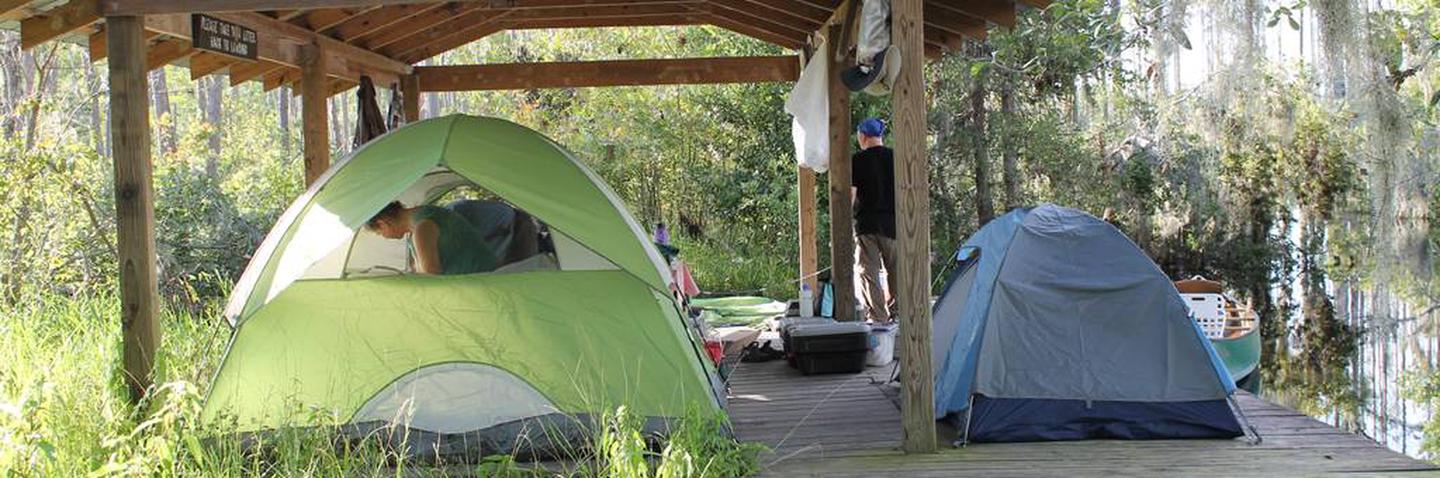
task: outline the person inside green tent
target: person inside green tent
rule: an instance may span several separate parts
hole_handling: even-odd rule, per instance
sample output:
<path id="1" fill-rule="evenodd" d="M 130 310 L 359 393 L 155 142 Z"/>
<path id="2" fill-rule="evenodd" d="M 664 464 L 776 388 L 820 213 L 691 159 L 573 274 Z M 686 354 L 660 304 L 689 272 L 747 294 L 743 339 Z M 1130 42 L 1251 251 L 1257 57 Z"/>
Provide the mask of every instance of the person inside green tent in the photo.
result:
<path id="1" fill-rule="evenodd" d="M 487 272 L 497 268 L 496 254 L 486 243 L 482 233 L 456 212 L 439 206 L 425 205 L 409 208 L 396 201 L 388 204 L 365 224 L 368 229 L 388 239 L 402 239 L 410 233 L 410 251 L 414 260 L 416 271 L 423 274 L 451 275 Z"/>

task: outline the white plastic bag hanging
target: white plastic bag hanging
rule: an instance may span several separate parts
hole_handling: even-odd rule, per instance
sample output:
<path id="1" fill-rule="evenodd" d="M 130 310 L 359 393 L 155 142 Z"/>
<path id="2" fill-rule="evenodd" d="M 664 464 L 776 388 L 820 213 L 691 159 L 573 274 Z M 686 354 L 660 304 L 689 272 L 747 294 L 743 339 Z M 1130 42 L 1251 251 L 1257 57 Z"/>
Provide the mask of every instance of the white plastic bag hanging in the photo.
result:
<path id="1" fill-rule="evenodd" d="M 810 59 L 802 72 L 785 104 L 785 111 L 793 116 L 792 133 L 798 164 L 823 174 L 828 168 L 829 143 L 828 84 L 828 61 L 820 55 Z M 815 51 L 826 51 L 823 41 Z"/>

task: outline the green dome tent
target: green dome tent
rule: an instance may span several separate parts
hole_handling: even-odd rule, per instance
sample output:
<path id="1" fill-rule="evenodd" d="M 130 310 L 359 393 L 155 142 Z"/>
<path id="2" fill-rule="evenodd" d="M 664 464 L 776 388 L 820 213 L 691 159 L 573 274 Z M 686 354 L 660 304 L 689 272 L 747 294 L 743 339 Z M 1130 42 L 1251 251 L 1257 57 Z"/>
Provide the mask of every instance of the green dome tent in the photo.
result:
<path id="1" fill-rule="evenodd" d="M 382 136 L 333 166 L 287 209 L 261 245 L 234 289 L 225 314 L 236 330 L 201 414 L 208 423 L 237 423 L 241 432 L 316 424 L 316 411 L 362 430 L 395 424 L 407 427 L 409 446 L 468 453 L 514 453 L 518 444 L 540 445 L 538 437 L 579 437 L 587 417 L 624 405 L 657 430 L 690 407 L 716 409 L 723 406 L 713 368 L 705 361 L 670 292 L 669 270 L 618 198 L 592 172 L 561 147 L 533 130 L 503 120 L 456 115 L 420 122 Z M 364 229 L 364 222 L 395 199 L 408 206 L 433 203 L 455 189 L 468 186 L 483 188 L 547 225 L 554 247 L 537 266 L 466 275 L 430 276 L 403 273 L 409 255 L 403 241 L 386 240 Z"/>

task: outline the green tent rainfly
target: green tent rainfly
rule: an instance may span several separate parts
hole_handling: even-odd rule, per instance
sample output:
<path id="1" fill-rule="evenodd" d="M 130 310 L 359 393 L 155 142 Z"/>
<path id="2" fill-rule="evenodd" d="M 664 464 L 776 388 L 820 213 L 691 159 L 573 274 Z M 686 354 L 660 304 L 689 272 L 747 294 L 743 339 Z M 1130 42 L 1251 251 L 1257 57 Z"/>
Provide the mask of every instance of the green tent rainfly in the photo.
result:
<path id="1" fill-rule="evenodd" d="M 424 440 L 467 444 L 472 454 L 477 442 L 506 453 L 528 433 L 564 437 L 552 429 L 624 405 L 658 428 L 690 407 L 715 410 L 724 404 L 713 367 L 702 359 L 694 336 L 671 297 L 668 269 L 624 206 L 596 175 L 561 147 L 533 130 L 499 119 L 455 115 L 420 122 L 380 137 L 334 166 L 287 209 L 262 244 L 236 286 L 225 314 L 236 329 L 203 411 L 206 422 L 234 421 L 242 432 L 312 424 L 318 412 L 354 426 L 405 425 Z M 363 229 L 363 223 L 393 199 L 410 206 L 434 202 L 455 188 L 469 185 L 484 188 L 547 225 L 555 247 L 547 266 L 456 276 L 403 275 L 407 253 L 403 242 L 385 240 Z"/>

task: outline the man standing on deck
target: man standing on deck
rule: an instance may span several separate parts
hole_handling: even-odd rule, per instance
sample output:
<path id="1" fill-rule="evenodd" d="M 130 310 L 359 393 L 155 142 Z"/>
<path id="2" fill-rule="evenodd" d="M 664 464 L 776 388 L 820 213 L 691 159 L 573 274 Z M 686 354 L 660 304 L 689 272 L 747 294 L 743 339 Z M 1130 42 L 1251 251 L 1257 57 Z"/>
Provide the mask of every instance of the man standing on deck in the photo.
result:
<path id="1" fill-rule="evenodd" d="M 866 305 L 867 320 L 873 323 L 891 323 L 897 315 L 897 307 L 892 295 L 886 293 L 896 289 L 897 274 L 895 270 L 897 257 L 895 238 L 896 233 L 893 150 L 882 143 L 886 125 L 877 118 L 867 118 L 857 125 L 857 139 L 861 150 L 852 156 L 852 198 L 854 206 L 856 241 L 859 254 L 858 268 Z M 880 276 L 882 268 L 887 274 L 886 284 L 882 288 Z"/>

